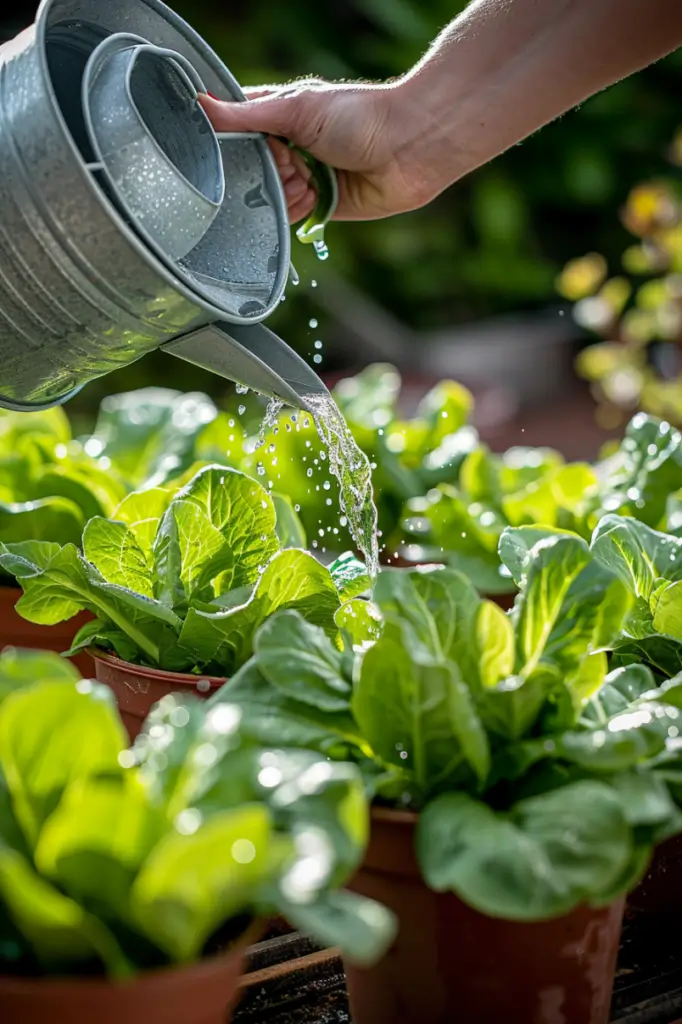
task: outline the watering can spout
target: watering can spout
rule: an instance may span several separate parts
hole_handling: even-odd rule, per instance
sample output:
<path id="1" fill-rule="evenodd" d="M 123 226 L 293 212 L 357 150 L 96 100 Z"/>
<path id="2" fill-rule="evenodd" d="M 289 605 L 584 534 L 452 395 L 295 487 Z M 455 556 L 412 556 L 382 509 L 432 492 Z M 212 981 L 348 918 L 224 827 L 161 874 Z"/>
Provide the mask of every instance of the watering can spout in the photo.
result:
<path id="1" fill-rule="evenodd" d="M 312 395 L 326 394 L 327 389 L 318 376 L 301 357 L 274 333 L 261 324 L 246 325 L 217 322 L 185 335 L 162 346 L 161 350 L 177 357 L 295 408 L 312 412 L 307 400 Z"/>

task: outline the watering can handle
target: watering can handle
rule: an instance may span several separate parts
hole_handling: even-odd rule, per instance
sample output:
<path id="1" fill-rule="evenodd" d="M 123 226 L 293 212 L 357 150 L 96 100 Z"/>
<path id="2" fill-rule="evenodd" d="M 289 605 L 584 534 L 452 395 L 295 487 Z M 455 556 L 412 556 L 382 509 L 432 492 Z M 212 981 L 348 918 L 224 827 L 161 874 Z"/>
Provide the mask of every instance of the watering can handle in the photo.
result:
<path id="1" fill-rule="evenodd" d="M 287 405 L 310 412 L 306 399 L 310 395 L 327 393 L 327 389 L 318 376 L 301 357 L 274 333 L 261 324 L 239 325 L 221 321 L 206 326 L 163 345 L 160 350 L 273 398 L 279 399 Z"/>

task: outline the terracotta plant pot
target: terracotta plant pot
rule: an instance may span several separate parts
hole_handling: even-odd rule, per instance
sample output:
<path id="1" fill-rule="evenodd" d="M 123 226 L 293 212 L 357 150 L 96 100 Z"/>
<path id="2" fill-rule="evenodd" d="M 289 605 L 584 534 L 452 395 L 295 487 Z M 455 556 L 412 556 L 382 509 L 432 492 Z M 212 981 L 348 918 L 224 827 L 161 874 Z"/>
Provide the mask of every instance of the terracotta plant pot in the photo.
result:
<path id="1" fill-rule="evenodd" d="M 515 923 L 488 917 L 468 907 L 453 894 L 437 894 L 428 889 L 422 879 L 413 849 L 416 818 L 415 814 L 375 809 L 367 857 L 351 888 L 389 906 L 398 916 L 400 930 L 394 946 L 380 963 L 369 970 L 346 966 L 353 1024 L 509 1024 L 607 1024 L 623 913 L 623 899 L 600 910 L 581 908 L 564 917 L 540 923 Z"/>
<path id="2" fill-rule="evenodd" d="M 682 835 L 677 835 L 663 843 L 655 850 L 647 873 L 639 885 L 627 898 L 627 910 L 653 921 L 670 918 L 678 918 L 682 907 Z"/>
<path id="3" fill-rule="evenodd" d="M 3 1024 L 36 1024 L 43 1021 L 52 1024 L 228 1024 L 239 990 L 239 981 L 243 971 L 246 942 L 227 954 L 202 961 L 192 966 L 149 972 L 128 983 L 116 984 L 105 980 L 57 978 L 31 979 L 0 977 L 0 1014 Z M 249 936 L 255 940 L 256 931 Z"/>
<path id="4" fill-rule="evenodd" d="M 95 663 L 95 675 L 97 680 L 109 686 L 114 692 L 121 717 L 131 741 L 139 734 L 143 722 L 153 705 L 167 694 L 192 692 L 201 697 L 207 697 L 226 682 L 225 678 L 176 673 L 141 666 L 126 662 L 93 647 L 91 653 Z"/>
<path id="5" fill-rule="evenodd" d="M 70 649 L 74 638 L 79 629 L 93 617 L 84 611 L 68 621 L 52 626 L 41 625 L 27 621 L 16 610 L 15 605 L 22 595 L 21 587 L 0 586 L 0 650 L 7 646 L 52 651 L 60 654 Z M 80 653 L 71 659 L 83 676 L 88 677 L 92 675 L 93 665 L 90 655 L 86 653 Z"/>

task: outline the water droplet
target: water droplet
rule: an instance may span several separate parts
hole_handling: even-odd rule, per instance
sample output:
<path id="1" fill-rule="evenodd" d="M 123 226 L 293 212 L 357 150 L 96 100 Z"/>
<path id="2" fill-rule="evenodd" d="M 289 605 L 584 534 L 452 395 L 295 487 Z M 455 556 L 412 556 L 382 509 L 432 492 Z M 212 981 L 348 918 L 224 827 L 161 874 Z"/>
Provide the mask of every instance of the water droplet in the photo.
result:
<path id="1" fill-rule="evenodd" d="M 241 403 L 238 407 L 238 412 L 241 417 L 246 411 L 246 406 L 242 404 Z"/>
<path id="2" fill-rule="evenodd" d="M 244 395 L 249 392 L 249 388 L 243 384 L 237 383 L 236 386 L 236 390 L 237 394 Z"/>
<path id="3" fill-rule="evenodd" d="M 313 356 L 313 362 L 318 365 L 322 363 L 323 359 L 322 355 L 318 353 Z"/>
<path id="4" fill-rule="evenodd" d="M 320 340 L 316 340 L 314 343 L 314 348 L 319 350 L 323 348 L 323 342 Z"/>
<path id="5" fill-rule="evenodd" d="M 309 322 L 309 327 L 314 330 L 318 327 L 318 320 L 314 318 L 311 318 Z"/>

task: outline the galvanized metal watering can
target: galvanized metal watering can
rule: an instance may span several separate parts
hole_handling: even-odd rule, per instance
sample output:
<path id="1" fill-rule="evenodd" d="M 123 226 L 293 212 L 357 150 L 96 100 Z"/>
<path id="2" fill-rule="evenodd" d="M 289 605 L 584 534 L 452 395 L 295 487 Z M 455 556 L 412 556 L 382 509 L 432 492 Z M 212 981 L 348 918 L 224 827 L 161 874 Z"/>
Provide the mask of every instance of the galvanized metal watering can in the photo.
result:
<path id="1" fill-rule="evenodd" d="M 312 369 L 262 323 L 281 301 L 290 271 L 290 233 L 282 185 L 265 139 L 257 135 L 216 135 L 196 99 L 200 90 L 235 102 L 244 98 L 237 82 L 204 41 L 160 0 L 43 0 L 34 26 L 0 48 L 0 407 L 29 411 L 64 402 L 89 381 L 158 349 L 303 409 L 308 396 L 327 390 Z"/>

